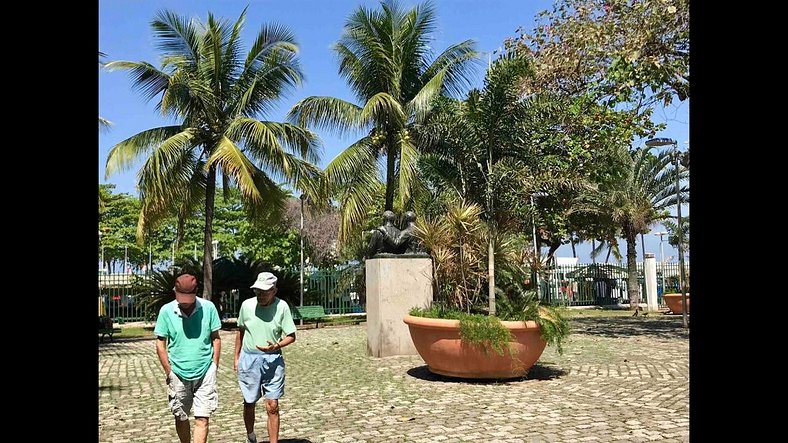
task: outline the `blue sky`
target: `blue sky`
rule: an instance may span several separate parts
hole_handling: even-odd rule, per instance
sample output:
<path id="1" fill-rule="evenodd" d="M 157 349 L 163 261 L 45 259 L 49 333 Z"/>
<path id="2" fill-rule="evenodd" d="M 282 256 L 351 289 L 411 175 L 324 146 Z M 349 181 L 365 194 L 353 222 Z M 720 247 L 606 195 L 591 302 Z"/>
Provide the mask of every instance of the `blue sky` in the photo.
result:
<path id="1" fill-rule="evenodd" d="M 340 36 L 345 19 L 359 4 L 374 8 L 378 0 L 247 0 L 99 0 L 99 50 L 107 55 L 105 61 L 118 60 L 147 61 L 159 66 L 159 54 L 154 48 L 150 23 L 158 10 L 165 9 L 205 21 L 210 10 L 215 16 L 235 21 L 248 4 L 243 40 L 248 45 L 262 24 L 275 22 L 288 26 L 295 35 L 301 51 L 300 56 L 305 78 L 304 86 L 282 99 L 275 110 L 261 118 L 282 122 L 289 108 L 299 100 L 312 95 L 332 96 L 354 101 L 349 89 L 338 73 L 337 61 L 330 47 Z M 478 50 L 487 53 L 501 47 L 506 38 L 515 36 L 517 27 L 532 29 L 537 12 L 551 8 L 552 1 L 538 0 L 442 0 L 434 2 L 437 10 L 437 30 L 433 44 L 436 54 L 452 44 L 468 39 L 476 40 Z M 99 134 L 98 182 L 116 184 L 115 191 L 136 195 L 135 178 L 139 165 L 124 173 L 118 173 L 105 180 L 104 169 L 108 151 L 113 145 L 143 130 L 171 123 L 155 111 L 155 100 L 145 103 L 141 95 L 132 91 L 130 78 L 123 71 L 98 73 L 99 85 L 99 115 L 114 123 L 110 130 Z M 688 101 L 655 111 L 655 120 L 667 123 L 667 129 L 657 135 L 677 140 L 681 149 L 686 149 L 689 138 L 689 105 Z M 317 131 L 324 143 L 320 167 L 324 166 L 352 141 Z M 655 252 L 659 261 L 659 237 L 648 233 L 645 240 L 647 252 Z M 583 262 L 589 262 L 590 244 L 578 245 L 578 255 Z M 664 246 L 665 256 L 677 261 L 677 252 L 665 242 Z M 562 245 L 557 255 L 572 257 L 571 248 Z M 479 69 L 474 87 L 482 86 L 483 69 Z M 409 7 L 419 2 L 407 0 L 402 2 Z M 686 205 L 682 210 L 682 215 L 689 215 Z M 655 226 L 651 232 L 663 230 L 661 226 Z"/>

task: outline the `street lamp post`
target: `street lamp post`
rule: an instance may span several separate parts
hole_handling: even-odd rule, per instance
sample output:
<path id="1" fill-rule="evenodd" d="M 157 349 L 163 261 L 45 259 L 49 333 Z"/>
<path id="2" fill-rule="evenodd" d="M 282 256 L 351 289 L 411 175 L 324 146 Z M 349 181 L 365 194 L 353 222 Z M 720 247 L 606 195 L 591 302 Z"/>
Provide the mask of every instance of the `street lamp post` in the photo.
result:
<path id="1" fill-rule="evenodd" d="M 100 244 L 101 244 L 101 265 L 100 270 L 104 270 L 105 269 L 104 264 L 104 246 L 102 238 L 102 233 L 100 229 L 98 232 Z"/>
<path id="2" fill-rule="evenodd" d="M 299 198 L 300 200 L 300 305 L 298 306 L 303 306 L 304 290 L 304 203 L 307 197 L 305 194 L 301 194 Z M 303 318 L 299 319 L 299 324 L 303 326 Z"/>
<path id="3" fill-rule="evenodd" d="M 662 275 L 662 285 L 663 293 L 664 295 L 666 287 L 665 284 L 665 262 L 663 244 L 663 236 L 668 234 L 668 232 L 657 232 L 653 234 L 660 236 L 660 248 Z"/>
<path id="4" fill-rule="evenodd" d="M 680 173 L 680 154 L 678 150 L 678 146 L 677 141 L 669 138 L 653 138 L 644 143 L 650 147 L 673 145 L 673 150 L 672 154 L 674 162 L 675 172 L 675 189 L 677 200 L 677 213 L 678 247 L 680 274 L 680 285 L 682 293 L 682 319 L 684 328 L 688 327 L 686 296 L 686 288 L 685 286 L 686 278 L 684 266 L 683 241 L 682 217 L 681 212 Z"/>
<path id="5" fill-rule="evenodd" d="M 548 194 L 544 192 L 535 192 L 530 194 L 530 201 L 532 209 L 532 225 L 533 241 L 535 257 L 535 261 L 538 260 L 540 264 L 541 262 L 540 252 L 538 247 L 536 234 L 535 213 L 535 208 L 534 197 L 542 197 Z M 535 280 L 538 298 L 542 299 L 541 298 L 541 289 L 540 285 L 539 272 L 536 268 L 535 275 Z"/>

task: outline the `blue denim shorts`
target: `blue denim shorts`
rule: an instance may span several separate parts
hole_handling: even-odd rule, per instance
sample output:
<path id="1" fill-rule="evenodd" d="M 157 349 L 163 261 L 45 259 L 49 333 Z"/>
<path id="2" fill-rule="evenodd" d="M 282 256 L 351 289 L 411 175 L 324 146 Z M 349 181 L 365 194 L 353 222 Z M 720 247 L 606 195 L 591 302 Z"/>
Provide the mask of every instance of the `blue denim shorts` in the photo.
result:
<path id="1" fill-rule="evenodd" d="M 266 399 L 274 400 L 278 399 L 284 395 L 285 373 L 285 366 L 284 359 L 281 353 L 272 354 L 260 353 L 249 353 L 242 350 L 239 358 L 238 369 L 238 376 L 239 384 L 245 403 L 249 404 L 255 403 L 264 395 Z"/>

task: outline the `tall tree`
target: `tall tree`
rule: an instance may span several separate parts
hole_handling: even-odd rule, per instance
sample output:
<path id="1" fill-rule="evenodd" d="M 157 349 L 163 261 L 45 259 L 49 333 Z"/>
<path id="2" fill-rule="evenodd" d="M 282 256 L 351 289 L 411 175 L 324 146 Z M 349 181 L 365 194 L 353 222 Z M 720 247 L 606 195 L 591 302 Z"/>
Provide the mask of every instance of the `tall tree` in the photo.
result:
<path id="1" fill-rule="evenodd" d="M 626 240 L 627 286 L 631 306 L 636 308 L 640 300 L 640 289 L 637 278 L 637 235 L 648 231 L 649 226 L 668 217 L 667 208 L 677 205 L 678 200 L 675 181 L 676 173 L 672 165 L 670 151 L 663 151 L 655 156 L 649 149 L 636 149 L 631 152 L 630 172 L 611 188 L 601 190 L 599 208 L 606 208 L 615 224 L 620 228 L 622 237 Z M 679 190 L 681 201 L 689 202 L 689 187 L 683 184 Z M 682 168 L 678 171 L 682 181 L 686 182 L 688 171 Z"/>
<path id="2" fill-rule="evenodd" d="M 394 0 L 382 0 L 379 9 L 357 8 L 347 20 L 341 38 L 334 46 L 340 62 L 339 74 L 348 82 L 360 105 L 332 97 L 314 96 L 301 100 L 290 110 L 290 118 L 299 124 L 334 130 L 341 134 L 366 131 L 365 135 L 352 144 L 330 162 L 325 171 L 328 182 L 337 195 L 341 208 L 340 242 L 346 241 L 364 220 L 369 208 L 374 205 L 373 197 L 379 182 L 379 160 L 385 157 L 385 210 L 393 210 L 396 192 L 403 208 L 409 203 L 416 184 L 416 165 L 419 149 L 414 143 L 413 127 L 429 113 L 434 98 L 444 93 L 459 94 L 469 82 L 468 76 L 478 58 L 474 42 L 469 40 L 452 45 L 435 58 L 431 57 L 431 35 L 435 28 L 435 10 L 431 3 L 426 2 L 407 10 Z"/>
<path id="3" fill-rule="evenodd" d="M 518 89 L 521 77 L 528 73 L 528 63 L 526 59 L 515 54 L 507 54 L 488 69 L 483 90 L 471 90 L 467 99 L 461 102 L 445 99 L 438 113 L 428 120 L 422 131 L 422 136 L 431 148 L 422 164 L 425 174 L 433 178 L 433 182 L 441 183 L 444 188 L 452 190 L 468 204 L 474 203 L 484 210 L 480 212 L 487 225 L 487 271 L 489 314 L 495 316 L 495 245 L 498 234 L 496 219 L 496 193 L 500 192 L 500 186 L 505 177 L 498 173 L 496 166 L 501 162 L 518 157 L 522 152 L 522 144 L 517 142 L 527 130 L 523 124 L 527 103 L 519 98 Z"/>
<path id="4" fill-rule="evenodd" d="M 537 19 L 537 25 L 530 33 L 521 32 L 517 39 L 510 42 L 527 50 L 536 59 L 535 76 L 526 80 L 525 87 L 532 90 L 551 90 L 572 96 L 587 94 L 595 101 L 640 111 L 658 103 L 669 105 L 675 97 L 682 101 L 690 97 L 689 80 L 689 0 L 556 0 L 551 11 L 542 12 Z"/>
<path id="5" fill-rule="evenodd" d="M 115 61 L 107 64 L 105 68 L 128 70 L 135 86 L 148 99 L 159 97 L 157 108 L 164 116 L 179 119 L 180 124 L 145 130 L 115 145 L 110 152 L 106 164 L 106 176 L 131 167 L 138 158 L 148 156 L 138 174 L 138 185 L 142 206 L 137 226 L 137 242 L 141 241 L 156 223 L 175 212 L 181 225 L 201 203 L 204 207 L 203 272 L 203 296 L 210 300 L 212 291 L 212 229 L 217 179 L 221 178 L 222 189 L 238 188 L 245 212 L 253 220 L 258 221 L 268 215 L 281 216 L 287 194 L 277 186 L 276 180 L 283 180 L 304 192 L 316 196 L 320 172 L 312 163 L 318 162 L 318 138 L 310 131 L 294 124 L 258 120 L 256 116 L 271 109 L 274 101 L 301 83 L 302 77 L 294 35 L 281 25 L 263 25 L 248 52 L 244 57 L 240 39 L 246 14 L 246 8 L 235 23 L 217 19 L 210 12 L 205 23 L 165 11 L 159 12 L 151 24 L 158 49 L 162 52 L 161 69 L 147 62 Z"/>
<path id="6" fill-rule="evenodd" d="M 535 76 L 525 77 L 522 86 L 525 93 L 554 94 L 567 102 L 566 110 L 577 109 L 581 112 L 569 113 L 561 129 L 575 145 L 595 145 L 593 137 L 613 152 L 625 153 L 636 137 L 650 137 L 665 125 L 655 125 L 651 118 L 655 106 L 667 106 L 675 100 L 685 101 L 690 97 L 689 78 L 689 0 L 557 0 L 551 10 L 541 13 L 533 30 L 526 32 L 518 31 L 518 37 L 507 41 L 507 45 L 522 49 L 533 57 Z M 592 239 L 608 238 L 612 228 L 620 227 L 602 209 L 596 218 L 583 216 L 584 225 L 574 226 L 572 230 L 589 233 Z M 611 189 L 626 173 L 603 166 L 598 173 L 591 176 L 600 189 Z M 589 131 L 589 122 L 610 129 L 602 132 Z"/>

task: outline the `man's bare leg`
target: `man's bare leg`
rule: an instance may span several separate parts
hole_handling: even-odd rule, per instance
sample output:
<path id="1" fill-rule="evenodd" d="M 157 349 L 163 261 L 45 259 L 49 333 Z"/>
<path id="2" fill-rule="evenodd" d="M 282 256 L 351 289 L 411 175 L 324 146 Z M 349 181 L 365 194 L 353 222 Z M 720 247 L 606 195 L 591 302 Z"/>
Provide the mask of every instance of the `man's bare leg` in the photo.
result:
<path id="1" fill-rule="evenodd" d="M 189 420 L 184 420 L 182 421 L 175 417 L 175 425 L 177 434 L 181 443 L 190 443 L 191 438 L 190 431 L 190 425 Z"/>
<path id="2" fill-rule="evenodd" d="M 251 434 L 254 430 L 255 418 L 255 411 L 256 403 L 244 403 L 244 409 L 243 414 L 244 422 L 247 434 Z"/>
<path id="3" fill-rule="evenodd" d="M 265 404 L 268 416 L 267 425 L 268 432 L 269 438 L 270 443 L 278 443 L 279 430 L 280 424 L 278 400 L 272 400 L 266 399 Z"/>
<path id="4" fill-rule="evenodd" d="M 206 443 L 209 427 L 209 419 L 206 417 L 195 417 L 194 443 Z"/>

